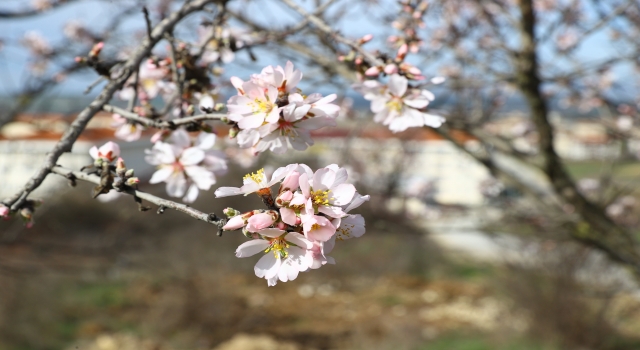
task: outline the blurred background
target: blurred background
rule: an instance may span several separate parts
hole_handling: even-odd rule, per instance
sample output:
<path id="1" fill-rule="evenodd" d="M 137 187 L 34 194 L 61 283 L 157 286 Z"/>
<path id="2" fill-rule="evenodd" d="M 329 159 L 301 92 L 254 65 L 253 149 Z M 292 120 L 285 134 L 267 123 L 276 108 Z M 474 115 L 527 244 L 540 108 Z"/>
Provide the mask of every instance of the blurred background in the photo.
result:
<path id="1" fill-rule="evenodd" d="M 303 152 L 254 156 L 235 147 L 225 128 L 211 122 L 220 149 L 228 155 L 230 170 L 215 186 L 239 186 L 245 173 L 301 162 L 315 168 L 335 163 L 346 167 L 358 191 L 372 197 L 358 212 L 365 216 L 367 233 L 359 239 L 340 242 L 332 254 L 337 262 L 271 288 L 253 274 L 254 259 L 236 259 L 233 251 L 247 238 L 234 231 L 217 238 L 215 227 L 169 210 L 140 212 L 131 197 L 112 194 L 91 198 L 92 185 L 80 182 L 73 188 L 52 174 L 33 196 L 45 200 L 35 213 L 35 225 L 28 230 L 19 219 L 0 221 L 0 350 L 45 349 L 432 349 L 479 350 L 640 349 L 639 237 L 640 135 L 638 128 L 639 1 L 541 0 L 500 1 L 468 0 L 436 1 L 349 0 L 297 1 L 350 39 L 374 34 L 366 49 L 392 58 L 402 43 L 412 48 L 407 60 L 429 78 L 443 76 L 446 83 L 430 88 L 436 97 L 430 112 L 448 117 L 443 129 L 416 128 L 395 134 L 373 121 L 368 102 L 350 87 L 358 78 L 351 51 L 320 32 L 280 1 L 226 1 L 224 15 L 217 9 L 191 15 L 174 32 L 185 42 L 198 42 L 207 29 L 221 33 L 206 47 L 213 57 L 208 64 L 217 102 L 225 102 L 234 92 L 228 82 L 232 75 L 245 80 L 268 64 L 283 65 L 290 59 L 305 73 L 300 88 L 305 92 L 337 93 L 342 110 L 337 127 L 314 131 L 315 145 Z M 105 41 L 104 56 L 122 59 L 146 34 L 142 6 L 148 6 L 154 24 L 181 5 L 182 1 L 57 0 L 4 1 L 0 3 L 0 199 L 13 195 L 33 173 L 75 116 L 99 93 L 104 81 L 89 89 L 97 74 L 73 61 L 76 55 L 85 55 L 96 42 Z M 92 162 L 87 149 L 115 139 L 111 114 L 99 113 L 60 164 L 76 170 Z M 123 158 L 142 180 L 140 189 L 167 198 L 164 186 L 146 183 L 154 169 L 143 160 L 153 131 L 146 130 L 138 141 L 120 143 Z M 212 191 L 201 194 L 192 207 L 219 215 L 226 206 L 248 211 L 261 203 L 257 197 L 215 199 Z M 159 58 L 168 53 L 161 43 L 154 52 Z M 160 110 L 164 101 L 159 97 L 152 102 Z M 531 90 L 530 77 L 540 80 Z M 116 98 L 113 105 L 127 105 Z"/>

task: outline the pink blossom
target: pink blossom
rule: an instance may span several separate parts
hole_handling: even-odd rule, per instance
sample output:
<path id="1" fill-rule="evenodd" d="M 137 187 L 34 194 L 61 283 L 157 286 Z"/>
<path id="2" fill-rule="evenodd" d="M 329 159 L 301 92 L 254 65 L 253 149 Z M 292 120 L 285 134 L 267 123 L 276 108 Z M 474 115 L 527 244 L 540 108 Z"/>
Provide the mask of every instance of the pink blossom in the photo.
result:
<path id="1" fill-rule="evenodd" d="M 285 282 L 296 279 L 299 273 L 308 269 L 307 250 L 313 245 L 303 236 L 294 232 L 286 232 L 282 230 L 271 228 L 258 231 L 258 233 L 265 239 L 257 239 L 251 240 L 240 245 L 236 251 L 236 256 L 242 258 L 252 256 L 261 252 L 267 253 L 255 264 L 254 271 L 257 277 L 264 278 L 268 280 L 269 285 L 274 285 L 278 280 Z"/>
<path id="2" fill-rule="evenodd" d="M 189 135 L 180 128 L 171 135 L 171 143 L 157 142 L 147 154 L 146 159 L 148 163 L 158 166 L 158 170 L 154 173 L 149 181 L 152 184 L 163 182 L 167 183 L 166 191 L 171 197 L 183 197 L 183 201 L 190 203 L 196 200 L 200 190 L 209 190 L 212 185 L 216 183 L 216 174 L 226 173 L 226 162 L 223 158 L 219 158 L 220 154 L 209 150 L 215 141 L 215 135 L 209 134 L 199 137 L 195 145 L 191 146 Z"/>
<path id="3" fill-rule="evenodd" d="M 298 164 L 292 164 L 285 167 L 281 167 L 275 170 L 270 180 L 267 180 L 267 176 L 265 174 L 264 169 L 259 169 L 257 172 L 245 175 L 243 179 L 243 186 L 239 188 L 235 187 L 220 187 L 215 192 L 216 198 L 243 194 L 245 196 L 263 189 L 267 189 L 283 179 L 290 173 L 298 168 Z"/>
<path id="4" fill-rule="evenodd" d="M 125 118 L 118 114 L 113 114 L 113 118 L 114 122 L 111 126 L 117 128 L 115 135 L 116 137 L 125 141 L 130 142 L 138 140 L 140 137 L 144 128 L 143 126 L 135 123 L 130 122 Z"/>
<path id="5" fill-rule="evenodd" d="M 364 98 L 371 101 L 371 111 L 375 113 L 374 121 L 387 125 L 391 131 L 396 132 L 403 131 L 410 127 L 417 127 L 428 126 L 436 128 L 440 126 L 444 122 L 444 118 L 421 111 L 433 100 L 433 94 L 427 90 L 422 90 L 408 89 L 408 80 L 402 76 L 395 74 L 389 78 L 388 85 L 383 85 L 378 82 L 366 82 L 356 87 L 364 94 Z"/>
<path id="6" fill-rule="evenodd" d="M 326 217 L 314 215 L 301 215 L 301 218 L 304 230 L 305 237 L 310 240 L 313 241 L 323 242 L 329 240 L 336 232 L 336 227 Z"/>
<path id="7" fill-rule="evenodd" d="M 113 142 L 109 141 L 98 149 L 95 145 L 89 151 L 89 153 L 94 160 L 102 159 L 111 162 L 117 158 L 120 154 L 120 150 L 119 145 Z"/>

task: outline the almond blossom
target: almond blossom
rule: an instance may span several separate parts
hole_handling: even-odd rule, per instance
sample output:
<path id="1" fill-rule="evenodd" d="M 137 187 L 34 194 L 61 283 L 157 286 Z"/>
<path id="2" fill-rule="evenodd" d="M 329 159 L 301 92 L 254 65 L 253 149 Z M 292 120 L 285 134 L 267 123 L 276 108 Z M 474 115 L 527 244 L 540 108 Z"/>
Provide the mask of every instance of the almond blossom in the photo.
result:
<path id="1" fill-rule="evenodd" d="M 166 189 L 168 194 L 173 197 L 182 197 L 183 201 L 189 203 L 194 202 L 201 190 L 209 190 L 212 185 L 216 183 L 216 174 L 220 175 L 226 172 L 226 163 L 221 152 L 211 150 L 215 141 L 215 134 L 201 133 L 193 147 L 186 131 L 179 129 L 170 136 L 172 143 L 156 142 L 151 150 L 147 150 L 146 162 L 157 166 L 158 170 L 154 173 L 149 181 L 152 184 L 163 182 L 167 182 Z"/>
<path id="2" fill-rule="evenodd" d="M 388 126 L 391 131 L 396 132 L 400 132 L 412 127 L 420 127 L 427 126 L 435 128 L 439 127 L 446 121 L 443 117 L 427 113 L 423 111 L 434 98 L 433 94 L 427 90 L 409 89 L 408 83 L 408 79 L 398 74 L 394 74 L 390 76 L 387 86 L 377 81 L 370 80 L 354 86 L 357 90 L 364 94 L 364 98 L 371 101 L 371 111 L 375 113 L 374 121 Z"/>
<path id="3" fill-rule="evenodd" d="M 309 267 L 307 256 L 307 250 L 312 247 L 312 243 L 297 232 L 288 232 L 273 228 L 266 228 L 257 232 L 262 238 L 249 241 L 242 244 L 236 249 L 236 256 L 240 258 L 252 256 L 261 252 L 265 253 L 255 265 L 254 270 L 257 277 L 263 278 L 267 279 L 270 286 L 275 285 L 278 280 L 285 282 L 296 279 L 299 273 L 308 269 Z"/>
<path id="4" fill-rule="evenodd" d="M 120 150 L 119 145 L 113 142 L 109 141 L 99 148 L 93 146 L 89 151 L 89 153 L 93 159 L 97 162 L 100 160 L 106 161 L 110 163 L 120 156 Z"/>
<path id="5" fill-rule="evenodd" d="M 310 136 L 310 131 L 327 126 L 335 126 L 340 107 L 330 102 L 336 99 L 335 93 L 325 97 L 316 93 L 305 97 L 299 93 L 297 86 L 302 77 L 302 73 L 294 68 L 292 62 L 287 62 L 284 68 L 271 66 L 264 68 L 261 73 L 252 75 L 250 80 L 246 82 L 237 77 L 232 77 L 231 82 L 239 94 L 230 98 L 227 104 L 229 114 L 228 119 L 235 123 L 239 131 L 236 136 L 239 146 L 243 148 L 252 148 L 256 153 L 268 150 L 277 153 L 283 153 L 290 148 L 302 151 L 314 143 Z"/>
<path id="6" fill-rule="evenodd" d="M 113 117 L 114 122 L 111 126 L 117 129 L 114 135 L 118 138 L 123 140 L 129 142 L 135 141 L 139 139 L 145 127 L 136 123 L 132 123 L 125 118 L 118 114 L 113 114 L 112 119 Z"/>
<path id="7" fill-rule="evenodd" d="M 224 212 L 229 218 L 228 222 L 223 226 L 223 230 L 241 230 L 251 240 L 239 246 L 235 256 L 242 257 L 252 256 L 262 251 L 266 253 L 258 262 L 254 268 L 256 276 L 266 279 L 269 286 L 295 279 L 299 273 L 319 268 L 327 264 L 334 264 L 335 260 L 328 255 L 333 249 L 336 242 L 362 236 L 365 232 L 364 220 L 361 215 L 348 214 L 348 211 L 357 207 L 370 198 L 357 193 L 354 186 L 346 182 L 348 177 L 346 170 L 334 164 L 314 172 L 305 164 L 291 164 L 276 170 L 269 181 L 263 170 L 245 176 L 243 188 L 219 188 L 216 192 L 216 196 L 221 197 L 230 195 L 255 193 L 259 195 L 268 206 L 268 210 L 253 210 L 242 214 L 233 208 L 227 208 Z M 280 183 L 275 201 L 272 197 L 271 187 Z M 265 202 L 265 197 L 271 198 Z"/>

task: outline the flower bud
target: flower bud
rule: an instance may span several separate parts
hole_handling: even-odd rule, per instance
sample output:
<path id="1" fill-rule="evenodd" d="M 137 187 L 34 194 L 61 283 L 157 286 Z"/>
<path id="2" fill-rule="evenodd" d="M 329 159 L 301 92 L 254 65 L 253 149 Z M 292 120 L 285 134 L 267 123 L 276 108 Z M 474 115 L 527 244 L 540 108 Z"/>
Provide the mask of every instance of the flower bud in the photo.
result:
<path id="1" fill-rule="evenodd" d="M 215 112 L 216 111 L 219 111 L 225 108 L 226 105 L 223 103 L 216 103 L 214 107 Z"/>
<path id="2" fill-rule="evenodd" d="M 376 76 L 380 74 L 380 68 L 376 66 L 372 67 L 371 67 L 365 71 L 365 75 L 370 76 Z"/>
<path id="3" fill-rule="evenodd" d="M 234 127 L 229 130 L 229 138 L 234 139 L 232 138 L 236 138 L 239 132 L 239 129 L 236 127 Z"/>
<path id="4" fill-rule="evenodd" d="M 236 216 L 240 214 L 240 212 L 230 207 L 228 207 L 224 209 L 223 212 L 226 216 L 230 218 Z"/>
<path id="5" fill-rule="evenodd" d="M 20 210 L 20 214 L 24 219 L 29 220 L 31 219 L 33 214 L 33 210 L 30 208 L 24 208 Z"/>
<path id="6" fill-rule="evenodd" d="M 402 44 L 398 50 L 396 58 L 399 60 L 404 60 L 408 52 L 408 46 L 405 42 L 405 44 Z"/>
<path id="7" fill-rule="evenodd" d="M 129 169 L 125 172 L 124 177 L 126 178 L 130 178 L 134 176 L 134 169 Z"/>
<path id="8" fill-rule="evenodd" d="M 394 64 L 390 64 L 386 66 L 385 65 L 384 72 L 389 75 L 394 74 L 398 72 L 398 66 Z"/>
<path id="9" fill-rule="evenodd" d="M 373 35 L 372 34 L 368 34 L 364 36 L 359 40 L 360 45 L 368 42 L 372 40 L 373 39 Z"/>
<path id="10" fill-rule="evenodd" d="M 125 183 L 128 186 L 133 186 L 139 183 L 140 182 L 139 178 L 135 177 L 130 177 L 132 178 L 128 178 Z"/>
<path id="11" fill-rule="evenodd" d="M 300 173 L 296 171 L 292 171 L 291 173 L 286 176 L 283 180 L 279 191 L 280 193 L 287 190 L 294 191 L 299 187 L 299 178 L 301 174 Z"/>
<path id="12" fill-rule="evenodd" d="M 246 222 L 242 215 L 236 215 L 227 221 L 227 223 L 223 226 L 223 230 L 227 230 L 228 231 L 232 230 L 236 230 L 246 226 Z"/>
<path id="13" fill-rule="evenodd" d="M 10 212 L 9 208 L 3 205 L 0 205 L 0 217 L 8 217 Z"/>
<path id="14" fill-rule="evenodd" d="M 116 172 L 117 176 L 122 177 L 124 177 L 124 173 L 126 172 L 126 166 L 124 161 L 122 158 L 118 158 L 117 162 L 116 163 Z"/>
<path id="15" fill-rule="evenodd" d="M 286 229 L 286 225 L 285 223 L 280 221 L 276 224 L 276 228 L 281 229 L 279 230 L 284 230 Z"/>

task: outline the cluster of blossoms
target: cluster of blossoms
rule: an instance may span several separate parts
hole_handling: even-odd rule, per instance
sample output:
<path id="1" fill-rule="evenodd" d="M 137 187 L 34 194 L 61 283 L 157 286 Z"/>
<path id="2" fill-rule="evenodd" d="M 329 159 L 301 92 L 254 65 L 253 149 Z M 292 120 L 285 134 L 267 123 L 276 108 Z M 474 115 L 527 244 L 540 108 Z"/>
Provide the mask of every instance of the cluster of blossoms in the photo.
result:
<path id="1" fill-rule="evenodd" d="M 109 181 L 105 185 L 107 187 L 98 189 L 98 194 L 103 193 L 108 193 L 111 188 L 115 188 L 118 192 L 122 191 L 124 186 L 135 187 L 139 182 L 139 178 L 134 176 L 134 169 L 127 169 L 124 160 L 118 156 L 120 156 L 120 149 L 118 144 L 110 141 L 99 148 L 94 145 L 89 151 L 90 155 L 94 160 L 93 166 L 99 169 L 104 169 L 101 173 L 101 177 L 108 177 Z M 110 164 L 117 159 L 115 168 Z M 115 176 L 110 172 L 115 169 Z"/>
<path id="2" fill-rule="evenodd" d="M 269 181 L 262 169 L 255 173 L 244 176 L 243 187 L 221 187 L 214 193 L 218 197 L 255 193 L 259 195 L 267 206 L 268 210 L 254 210 L 243 213 L 231 208 L 226 209 L 225 214 L 230 218 L 223 230 L 241 230 L 251 240 L 240 245 L 235 254 L 240 258 L 252 256 L 261 252 L 266 253 L 256 264 L 254 269 L 256 276 L 266 279 L 270 287 L 279 281 L 286 282 L 295 279 L 300 272 L 316 269 L 328 263 L 335 263 L 334 259 L 327 255 L 333 250 L 336 241 L 362 236 L 366 232 L 363 216 L 348 213 L 370 199 L 369 196 L 360 195 L 352 184 L 347 183 L 348 175 L 346 170 L 334 164 L 318 170 L 314 173 L 309 167 L 303 164 L 293 164 L 276 169 Z M 280 183 L 276 198 L 272 197 L 271 186 Z"/>
<path id="3" fill-rule="evenodd" d="M 151 184 L 166 182 L 166 189 L 168 194 L 173 197 L 182 197 L 184 202 L 190 203 L 196 200 L 200 190 L 209 190 L 212 185 L 216 183 L 216 176 L 225 174 L 227 170 L 227 165 L 224 153 L 213 149 L 216 139 L 216 134 L 201 132 L 194 142 L 184 129 L 177 129 L 166 140 L 156 142 L 151 150 L 147 150 L 146 161 L 151 164 L 157 166 L 158 170 L 153 174 L 150 180 Z"/>
<path id="4" fill-rule="evenodd" d="M 327 126 L 334 126 L 341 107 L 332 103 L 336 98 L 335 94 L 324 97 L 317 92 L 307 96 L 301 94 L 297 86 L 302 77 L 302 73 L 293 67 L 292 62 L 287 62 L 284 68 L 271 66 L 264 68 L 261 73 L 252 75 L 250 80 L 246 82 L 237 77 L 232 77 L 231 82 L 236 89 L 238 94 L 230 98 L 227 103 L 228 113 L 228 119 L 235 125 L 230 136 L 237 137 L 239 146 L 243 148 L 252 148 L 256 153 L 270 150 L 276 153 L 283 153 L 290 147 L 297 150 L 304 150 L 313 143 L 309 132 Z"/>
<path id="5" fill-rule="evenodd" d="M 354 88 L 363 94 L 365 99 L 371 101 L 371 111 L 375 113 L 374 121 L 388 126 L 391 131 L 396 132 L 400 132 L 412 127 L 418 127 L 427 126 L 435 128 L 439 127 L 444 123 L 445 119 L 440 116 L 428 113 L 425 110 L 429 103 L 434 100 L 434 95 L 429 91 L 424 89 L 410 88 L 408 82 L 407 78 L 398 74 L 394 74 L 389 77 L 387 85 L 375 80 L 366 80 L 360 84 L 355 85 Z M 440 79 L 432 79 L 436 84 Z"/>

